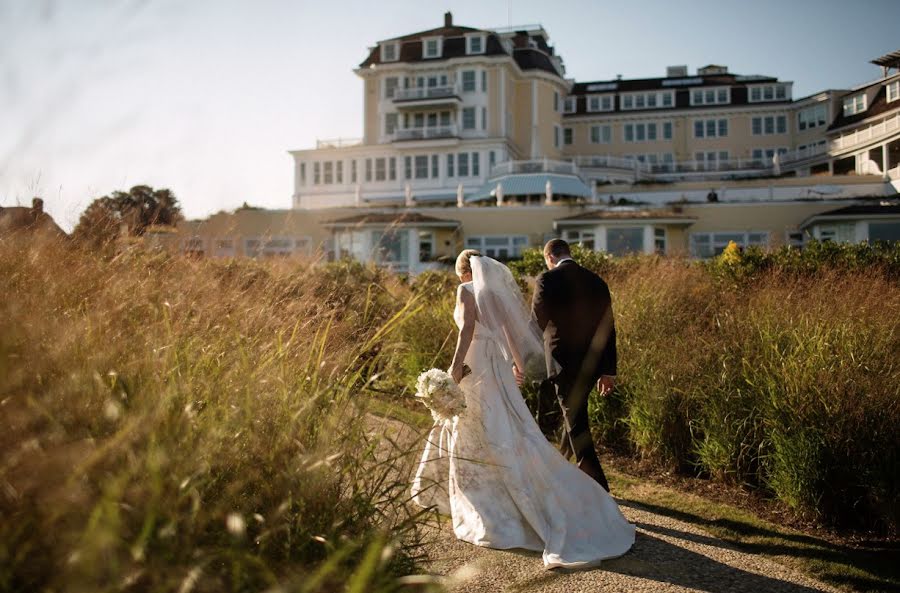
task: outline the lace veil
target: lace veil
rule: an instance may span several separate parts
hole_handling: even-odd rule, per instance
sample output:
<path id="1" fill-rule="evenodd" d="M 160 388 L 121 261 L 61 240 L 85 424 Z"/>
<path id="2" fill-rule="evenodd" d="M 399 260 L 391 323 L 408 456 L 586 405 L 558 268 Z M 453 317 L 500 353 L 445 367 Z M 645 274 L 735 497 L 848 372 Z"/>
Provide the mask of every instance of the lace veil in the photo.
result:
<path id="1" fill-rule="evenodd" d="M 511 362 L 516 362 L 529 380 L 541 380 L 557 374 L 560 368 L 557 362 L 545 353 L 542 332 L 533 318 L 518 286 L 510 271 L 506 266 L 491 258 L 482 256 L 474 256 L 469 259 L 472 270 L 474 292 L 480 323 L 496 334 L 499 338 L 504 357 Z"/>

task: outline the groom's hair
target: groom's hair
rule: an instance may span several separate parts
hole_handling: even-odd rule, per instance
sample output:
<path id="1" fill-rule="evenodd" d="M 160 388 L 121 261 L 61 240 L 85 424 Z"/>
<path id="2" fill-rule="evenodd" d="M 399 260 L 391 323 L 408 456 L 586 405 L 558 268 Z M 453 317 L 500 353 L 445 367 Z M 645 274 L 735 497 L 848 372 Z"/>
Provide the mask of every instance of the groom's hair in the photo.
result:
<path id="1" fill-rule="evenodd" d="M 559 258 L 567 256 L 571 256 L 571 252 L 569 244 L 564 240 L 557 238 L 549 240 L 544 247 L 543 252 L 545 257 L 551 255 L 556 258 Z"/>

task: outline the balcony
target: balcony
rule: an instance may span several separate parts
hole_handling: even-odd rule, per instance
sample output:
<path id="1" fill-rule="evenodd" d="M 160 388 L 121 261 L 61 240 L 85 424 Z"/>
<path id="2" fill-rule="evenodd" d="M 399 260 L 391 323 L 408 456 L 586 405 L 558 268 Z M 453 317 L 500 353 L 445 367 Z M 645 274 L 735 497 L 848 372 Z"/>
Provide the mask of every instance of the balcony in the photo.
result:
<path id="1" fill-rule="evenodd" d="M 453 125 L 447 126 L 438 126 L 415 128 L 397 129 L 390 137 L 392 142 L 446 139 L 458 137 L 457 126 Z"/>
<path id="2" fill-rule="evenodd" d="M 398 109 L 417 109 L 427 107 L 436 107 L 457 106 L 462 102 L 458 88 L 452 84 L 448 86 L 421 87 L 405 89 L 398 89 L 394 90 L 393 102 Z"/>
<path id="3" fill-rule="evenodd" d="M 551 160 L 549 159 L 541 159 L 538 160 L 509 161 L 497 164 L 491 169 L 489 178 L 492 178 L 503 175 L 541 173 L 578 174 L 578 166 L 573 162 Z"/>
<path id="4" fill-rule="evenodd" d="M 857 129 L 852 132 L 842 134 L 831 141 L 830 147 L 832 154 L 855 150 L 882 141 L 895 135 L 900 131 L 900 111 L 877 122 Z"/>

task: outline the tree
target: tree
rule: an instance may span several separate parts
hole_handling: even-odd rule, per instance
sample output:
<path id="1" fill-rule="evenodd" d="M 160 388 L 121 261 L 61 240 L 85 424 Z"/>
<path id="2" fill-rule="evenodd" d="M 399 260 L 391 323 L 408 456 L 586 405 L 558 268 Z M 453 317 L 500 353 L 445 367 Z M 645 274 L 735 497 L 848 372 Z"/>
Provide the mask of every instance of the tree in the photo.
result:
<path id="1" fill-rule="evenodd" d="M 174 193 L 167 189 L 154 189 L 145 185 L 139 185 L 131 188 L 128 192 L 116 191 L 110 195 L 97 198 L 86 208 L 73 232 L 74 237 L 86 243 L 98 246 L 111 242 L 125 233 L 129 236 L 140 236 L 151 226 L 156 225 L 173 226 L 183 219 L 180 207 Z"/>

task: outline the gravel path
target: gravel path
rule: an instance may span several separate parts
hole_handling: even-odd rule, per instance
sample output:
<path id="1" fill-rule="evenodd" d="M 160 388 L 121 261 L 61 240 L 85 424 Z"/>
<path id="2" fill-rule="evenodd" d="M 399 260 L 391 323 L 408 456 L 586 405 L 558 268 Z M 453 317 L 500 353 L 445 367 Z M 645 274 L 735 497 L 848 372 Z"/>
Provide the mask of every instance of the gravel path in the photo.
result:
<path id="1" fill-rule="evenodd" d="M 440 525 L 427 525 L 426 568 L 430 573 L 445 576 L 450 590 L 475 593 L 514 592 L 542 593 L 615 592 L 662 592 L 703 591 L 712 593 L 808 593 L 822 591 L 835 592 L 839 591 L 778 563 L 737 549 L 690 524 L 648 511 L 633 503 L 618 501 L 626 517 L 637 526 L 636 542 L 631 551 L 621 558 L 606 561 L 598 568 L 583 570 L 544 570 L 540 554 L 524 551 L 501 551 L 478 547 L 458 540 L 453 535 L 449 520 L 443 519 Z M 419 432 L 399 422 L 373 418 L 373 433 L 392 436 L 396 442 L 415 442 Z"/>

